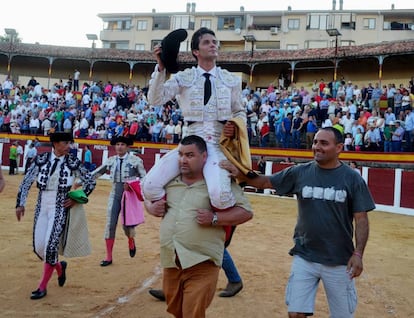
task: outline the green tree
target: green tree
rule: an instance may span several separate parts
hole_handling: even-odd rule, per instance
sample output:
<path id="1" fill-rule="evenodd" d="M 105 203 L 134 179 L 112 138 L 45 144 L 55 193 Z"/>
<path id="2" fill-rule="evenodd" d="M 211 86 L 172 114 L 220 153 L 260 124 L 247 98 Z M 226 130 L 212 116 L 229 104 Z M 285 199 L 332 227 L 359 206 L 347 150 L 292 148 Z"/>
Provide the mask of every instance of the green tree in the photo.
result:
<path id="1" fill-rule="evenodd" d="M 2 37 L 0 34 L 0 42 L 5 43 L 3 42 L 8 42 L 8 43 L 12 41 L 14 43 L 21 43 L 22 41 L 22 40 L 19 36 L 18 32 L 14 33 L 16 34 L 9 34 L 5 33 Z"/>

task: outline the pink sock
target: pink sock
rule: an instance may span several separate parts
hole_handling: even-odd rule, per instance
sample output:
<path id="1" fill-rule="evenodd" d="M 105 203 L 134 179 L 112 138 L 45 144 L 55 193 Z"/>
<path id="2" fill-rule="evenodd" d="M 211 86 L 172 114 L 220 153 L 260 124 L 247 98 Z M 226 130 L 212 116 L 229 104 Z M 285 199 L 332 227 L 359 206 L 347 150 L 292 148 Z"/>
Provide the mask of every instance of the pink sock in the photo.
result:
<path id="1" fill-rule="evenodd" d="M 114 244 L 115 239 L 107 239 L 105 240 L 106 246 L 106 250 L 107 254 L 106 259 L 108 261 L 112 261 L 112 252 Z"/>
<path id="2" fill-rule="evenodd" d="M 44 269 L 43 276 L 39 285 L 39 290 L 43 291 L 47 289 L 47 285 L 53 273 L 54 268 L 55 267 L 47 263 L 44 263 Z"/>
<path id="3" fill-rule="evenodd" d="M 60 262 L 58 262 L 57 264 L 56 262 L 55 268 L 58 276 L 60 277 L 62 274 L 62 266 Z"/>
<path id="4" fill-rule="evenodd" d="M 134 238 L 129 237 L 128 239 L 129 249 L 133 249 L 135 245 L 135 243 Z"/>

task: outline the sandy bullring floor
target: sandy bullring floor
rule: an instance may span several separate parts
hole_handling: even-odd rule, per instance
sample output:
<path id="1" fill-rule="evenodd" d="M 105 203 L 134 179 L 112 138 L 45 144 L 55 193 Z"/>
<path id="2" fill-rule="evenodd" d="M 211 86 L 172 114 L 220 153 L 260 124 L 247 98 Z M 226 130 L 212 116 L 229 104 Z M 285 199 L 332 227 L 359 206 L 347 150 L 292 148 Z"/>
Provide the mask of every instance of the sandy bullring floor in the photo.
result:
<path id="1" fill-rule="evenodd" d="M 7 184 L 5 191 L 1 193 L 0 238 L 0 317 L 170 317 L 165 311 L 165 304 L 154 299 L 146 292 L 150 288 L 159 288 L 161 284 L 161 271 L 159 267 L 159 244 L 158 235 L 159 219 L 146 214 L 146 222 L 138 228 L 136 258 L 129 257 L 126 239 L 122 231 L 118 231 L 114 251 L 114 264 L 103 269 L 99 264 L 104 255 L 103 231 L 105 220 L 106 203 L 110 187 L 107 181 L 98 180 L 98 187 L 91 196 L 87 209 L 90 237 L 93 249 L 92 255 L 82 258 L 68 259 L 67 282 L 63 288 L 58 287 L 55 273 L 49 284 L 47 297 L 37 301 L 29 300 L 30 292 L 36 288 L 42 271 L 42 263 L 32 252 L 32 226 L 34 202 L 37 192 L 33 185 L 23 221 L 18 223 L 15 216 L 15 200 L 17 188 L 22 176 L 10 176 L 4 171 Z M 284 290 L 292 260 L 287 251 L 292 247 L 292 234 L 296 216 L 296 204 L 294 200 L 254 195 L 248 195 L 256 213 L 254 219 L 246 224 L 239 226 L 229 249 L 243 278 L 244 290 L 234 298 L 215 297 L 206 317 L 233 317 L 248 318 L 287 317 L 284 301 Z M 378 212 L 370 212 L 371 233 L 364 259 L 365 270 L 357 282 L 359 301 L 356 317 L 362 318 L 401 317 L 414 317 L 414 217 Z M 329 317 L 322 287 L 317 298 L 315 317 Z M 226 285 L 225 275 L 221 271 L 217 292 Z"/>

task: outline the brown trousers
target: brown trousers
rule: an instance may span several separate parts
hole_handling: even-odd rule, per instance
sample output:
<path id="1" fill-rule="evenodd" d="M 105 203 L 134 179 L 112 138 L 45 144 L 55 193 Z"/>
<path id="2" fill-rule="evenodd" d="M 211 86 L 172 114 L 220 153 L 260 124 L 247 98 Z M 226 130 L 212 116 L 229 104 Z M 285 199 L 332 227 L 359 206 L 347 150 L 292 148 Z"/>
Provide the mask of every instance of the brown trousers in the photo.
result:
<path id="1" fill-rule="evenodd" d="M 307 132 L 306 135 L 306 149 L 311 149 L 312 147 L 314 137 L 316 133 L 312 132 Z"/>
<path id="2" fill-rule="evenodd" d="M 177 318 L 204 318 L 206 310 L 213 300 L 217 284 L 220 268 L 210 261 L 206 261 L 186 269 L 176 268 L 165 268 L 163 274 L 163 289 L 166 297 L 167 307 L 167 312 L 171 313 Z"/>

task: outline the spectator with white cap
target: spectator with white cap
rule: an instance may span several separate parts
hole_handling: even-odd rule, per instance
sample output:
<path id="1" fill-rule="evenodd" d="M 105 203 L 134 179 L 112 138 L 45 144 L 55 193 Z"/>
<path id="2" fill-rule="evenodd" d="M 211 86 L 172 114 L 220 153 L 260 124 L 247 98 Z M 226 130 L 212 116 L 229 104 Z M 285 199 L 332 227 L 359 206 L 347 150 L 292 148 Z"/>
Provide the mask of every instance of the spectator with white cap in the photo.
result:
<path id="1" fill-rule="evenodd" d="M 262 121 L 262 127 L 260 131 L 260 147 L 267 147 L 269 140 L 269 135 L 270 131 L 268 123 L 268 120 L 267 116 L 265 116 Z"/>

